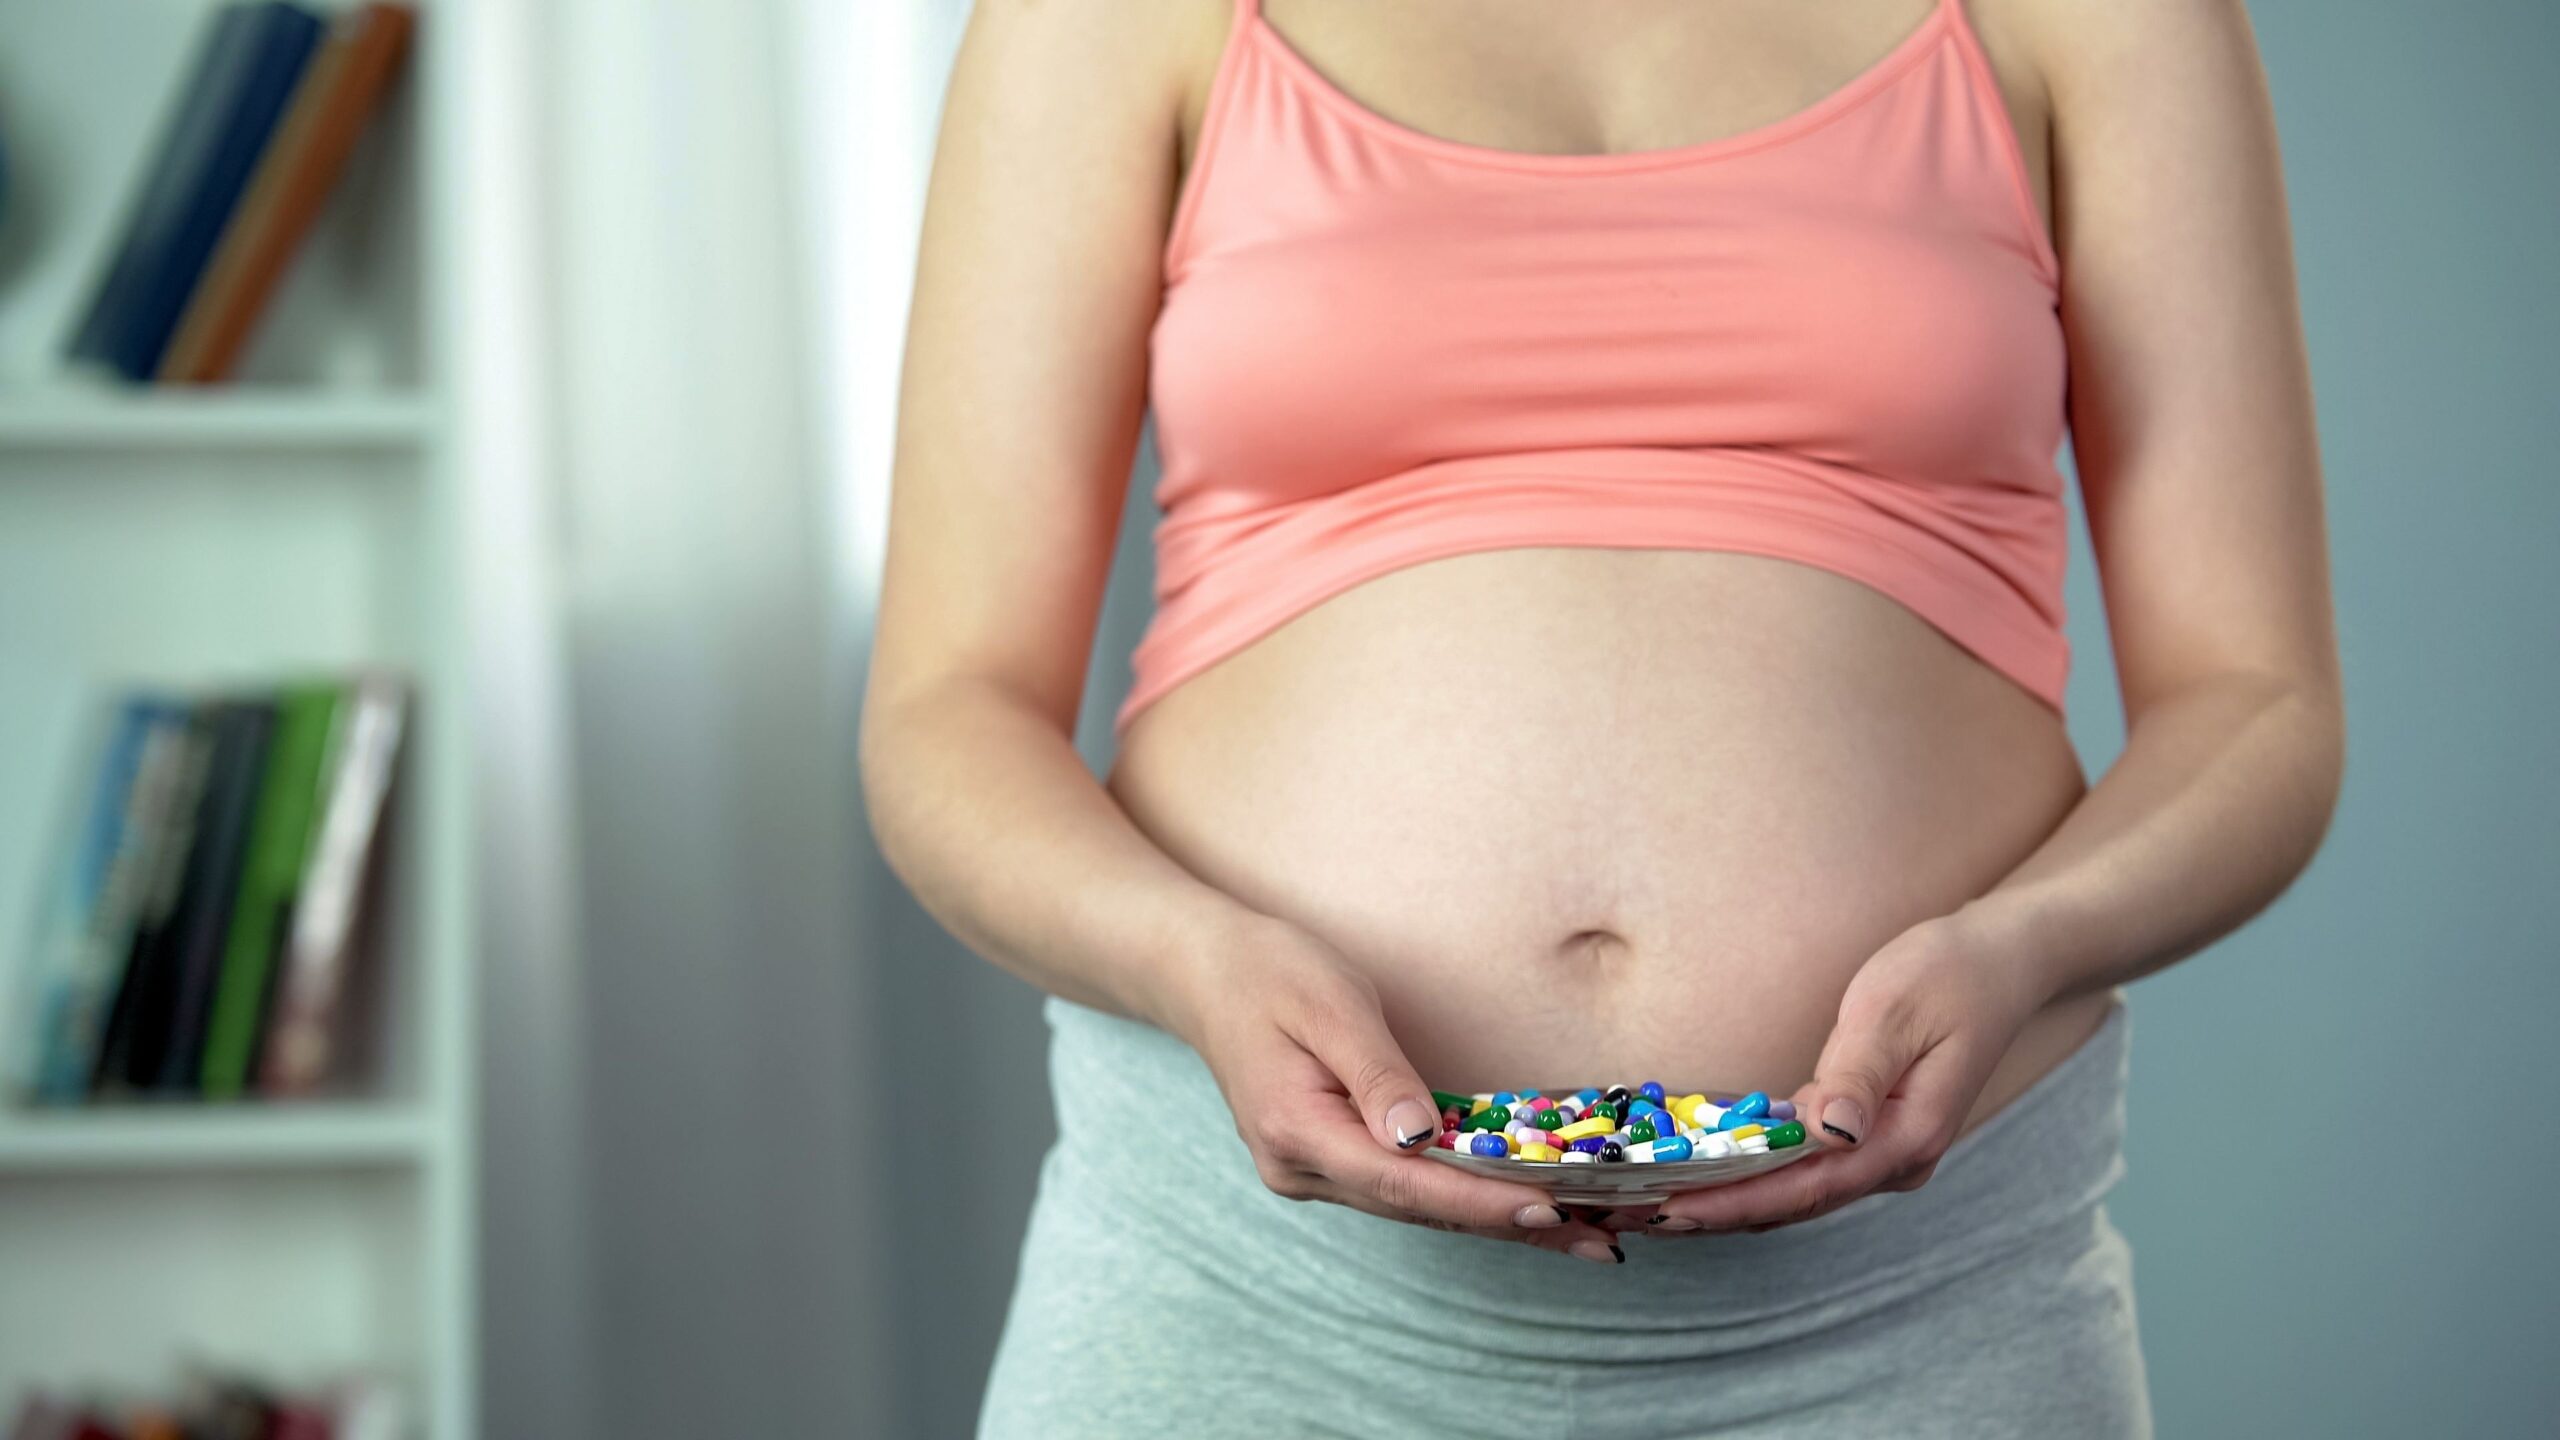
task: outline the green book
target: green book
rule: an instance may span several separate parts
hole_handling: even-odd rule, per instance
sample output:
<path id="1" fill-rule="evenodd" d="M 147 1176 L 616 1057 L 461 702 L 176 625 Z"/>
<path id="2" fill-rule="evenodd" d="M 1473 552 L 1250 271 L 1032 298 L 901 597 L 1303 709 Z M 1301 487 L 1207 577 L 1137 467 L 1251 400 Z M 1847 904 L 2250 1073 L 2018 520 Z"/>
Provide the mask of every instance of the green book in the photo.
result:
<path id="1" fill-rule="evenodd" d="M 217 989 L 206 1029 L 201 1074 L 201 1091 L 207 1099 L 237 1098 L 246 1090 L 286 923 L 318 819 L 324 759 L 342 691 L 338 685 L 323 683 L 288 687 L 278 698 L 276 729 L 255 812 L 223 952 Z"/>

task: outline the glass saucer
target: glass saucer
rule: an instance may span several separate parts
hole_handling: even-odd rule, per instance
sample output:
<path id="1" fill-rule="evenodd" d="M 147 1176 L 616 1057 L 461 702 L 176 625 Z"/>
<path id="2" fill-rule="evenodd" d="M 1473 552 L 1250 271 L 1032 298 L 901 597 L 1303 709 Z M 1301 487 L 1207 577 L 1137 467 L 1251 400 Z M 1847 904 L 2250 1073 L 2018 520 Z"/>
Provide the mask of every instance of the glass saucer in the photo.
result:
<path id="1" fill-rule="evenodd" d="M 1802 1145 L 1713 1159 L 1650 1163 L 1622 1162 L 1567 1163 L 1477 1156 L 1435 1146 L 1424 1153 L 1441 1162 L 1491 1178 L 1538 1187 L 1563 1203 L 1624 1206 L 1649 1205 L 1685 1191 L 1717 1187 L 1784 1167 L 1825 1148 L 1817 1136 L 1809 1135 Z"/>

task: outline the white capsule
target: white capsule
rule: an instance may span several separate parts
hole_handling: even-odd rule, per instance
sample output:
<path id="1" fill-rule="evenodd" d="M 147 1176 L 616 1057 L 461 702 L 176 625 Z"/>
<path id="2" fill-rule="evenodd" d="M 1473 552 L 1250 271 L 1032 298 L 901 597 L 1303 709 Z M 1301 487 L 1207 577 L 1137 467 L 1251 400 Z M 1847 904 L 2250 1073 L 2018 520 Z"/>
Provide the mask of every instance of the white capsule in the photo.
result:
<path id="1" fill-rule="evenodd" d="M 1766 1134 L 1748 1137 L 1736 1143 L 1738 1152 L 1742 1154 L 1756 1154 L 1769 1152 L 1771 1146 Z"/>
<path id="2" fill-rule="evenodd" d="M 1593 1163 L 1596 1159 L 1590 1152 L 1579 1150 L 1567 1150 L 1561 1156 L 1559 1162 L 1564 1164 Z"/>
<path id="3" fill-rule="evenodd" d="M 1694 1141 L 1696 1158 L 1711 1159 L 1729 1158 L 1737 1153 L 1737 1143 L 1728 1135 L 1720 1133 L 1710 1133 Z"/>
<path id="4" fill-rule="evenodd" d="M 1691 1123 L 1695 1127 L 1713 1131 L 1725 1113 L 1724 1108 L 1709 1102 L 1702 1102 L 1694 1108 L 1690 1118 Z"/>

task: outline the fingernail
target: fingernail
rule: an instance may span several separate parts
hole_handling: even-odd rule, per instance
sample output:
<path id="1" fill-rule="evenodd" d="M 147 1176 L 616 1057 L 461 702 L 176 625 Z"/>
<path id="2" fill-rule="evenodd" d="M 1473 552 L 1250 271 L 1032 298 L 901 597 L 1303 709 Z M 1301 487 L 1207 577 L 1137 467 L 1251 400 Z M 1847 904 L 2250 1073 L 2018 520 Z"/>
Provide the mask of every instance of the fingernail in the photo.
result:
<path id="1" fill-rule="evenodd" d="M 1579 1258 L 1597 1263 L 1612 1264 L 1623 1263 L 1624 1254 L 1615 1244 L 1605 1244 L 1597 1240 L 1587 1239 L 1572 1243 L 1568 1252 Z"/>
<path id="2" fill-rule="evenodd" d="M 1515 1224 L 1525 1228 L 1549 1228 L 1560 1224 L 1564 1221 L 1561 1213 L 1551 1205 L 1539 1203 L 1523 1207 L 1515 1216 Z"/>
<path id="3" fill-rule="evenodd" d="M 1701 1228 L 1699 1222 L 1684 1216 L 1656 1216 L 1654 1222 L 1664 1231 L 1691 1231 Z"/>
<path id="4" fill-rule="evenodd" d="M 1399 1148 L 1409 1150 L 1431 1139 L 1438 1131 L 1438 1116 L 1419 1101 L 1403 1100 L 1393 1105 L 1388 1112 L 1387 1121 Z"/>
<path id="5" fill-rule="evenodd" d="M 1854 1100 L 1839 1098 L 1832 1101 L 1824 1108 L 1821 1128 L 1853 1146 L 1859 1143 L 1858 1137 L 1868 1126 L 1861 1107 Z"/>

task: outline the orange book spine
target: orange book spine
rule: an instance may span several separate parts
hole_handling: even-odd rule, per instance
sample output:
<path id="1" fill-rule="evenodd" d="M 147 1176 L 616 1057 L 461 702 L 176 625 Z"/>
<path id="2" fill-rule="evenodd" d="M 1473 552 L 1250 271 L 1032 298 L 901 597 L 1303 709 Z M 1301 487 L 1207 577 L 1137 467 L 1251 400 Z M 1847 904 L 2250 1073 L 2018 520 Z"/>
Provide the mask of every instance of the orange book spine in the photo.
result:
<path id="1" fill-rule="evenodd" d="M 410 5 L 376 0 L 340 21 L 311 66 L 179 323 L 158 375 L 162 382 L 200 384 L 226 381 L 296 250 L 318 216 L 370 118 L 405 58 L 416 21 Z"/>

